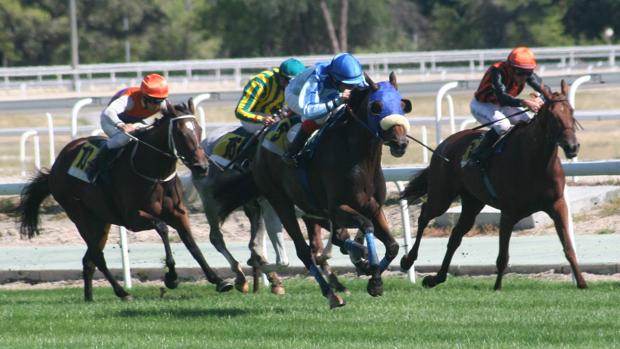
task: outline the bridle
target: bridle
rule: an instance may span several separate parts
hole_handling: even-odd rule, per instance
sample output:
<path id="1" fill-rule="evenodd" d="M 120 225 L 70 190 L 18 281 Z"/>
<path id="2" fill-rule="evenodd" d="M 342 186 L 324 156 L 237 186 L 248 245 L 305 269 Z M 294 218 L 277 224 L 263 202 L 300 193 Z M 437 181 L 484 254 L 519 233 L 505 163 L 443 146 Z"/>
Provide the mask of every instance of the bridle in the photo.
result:
<path id="1" fill-rule="evenodd" d="M 159 148 L 134 136 L 130 135 L 130 138 L 136 141 L 131 153 L 130 162 L 130 166 L 133 172 L 140 177 L 149 181 L 156 183 L 166 182 L 171 180 L 176 177 L 177 173 L 176 169 L 169 175 L 164 178 L 156 178 L 145 175 L 139 172 L 135 165 L 134 160 L 139 145 L 142 144 L 148 147 L 162 155 L 176 160 L 180 159 L 184 164 L 188 165 L 189 162 L 186 157 L 178 153 L 173 133 L 174 122 L 179 120 L 188 119 L 197 119 L 194 115 L 189 114 L 171 118 L 169 118 L 168 131 L 167 130 L 168 142 L 168 151 Z"/>

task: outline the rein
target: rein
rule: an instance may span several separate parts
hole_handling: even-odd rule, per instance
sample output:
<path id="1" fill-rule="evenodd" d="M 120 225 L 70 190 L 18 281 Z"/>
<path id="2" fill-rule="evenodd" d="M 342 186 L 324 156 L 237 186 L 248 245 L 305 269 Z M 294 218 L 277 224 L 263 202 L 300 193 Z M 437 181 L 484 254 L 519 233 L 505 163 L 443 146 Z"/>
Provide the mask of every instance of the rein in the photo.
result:
<path id="1" fill-rule="evenodd" d="M 130 167 L 135 174 L 142 178 L 155 183 L 167 182 L 176 177 L 177 173 L 176 169 L 169 175 L 162 179 L 148 176 L 139 172 L 135 165 L 134 161 L 139 145 L 142 144 L 169 158 L 176 160 L 178 159 L 185 160 L 184 157 L 178 154 L 177 149 L 172 132 L 174 121 L 185 119 L 197 119 L 194 115 L 189 114 L 186 115 L 170 118 L 168 129 L 168 150 L 171 150 L 172 152 L 162 150 L 157 147 L 134 136 L 129 134 L 127 134 L 130 138 L 136 141 L 131 153 L 130 162 Z"/>

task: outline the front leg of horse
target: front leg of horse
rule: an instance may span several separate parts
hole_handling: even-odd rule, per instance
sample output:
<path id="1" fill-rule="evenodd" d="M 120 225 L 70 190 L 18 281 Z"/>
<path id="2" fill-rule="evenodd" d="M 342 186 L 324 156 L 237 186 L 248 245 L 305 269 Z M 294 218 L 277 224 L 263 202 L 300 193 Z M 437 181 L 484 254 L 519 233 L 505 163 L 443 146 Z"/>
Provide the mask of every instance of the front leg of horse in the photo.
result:
<path id="1" fill-rule="evenodd" d="M 159 220 L 156 220 L 153 222 L 155 229 L 161 238 L 164 245 L 165 253 L 166 254 L 165 261 L 167 269 L 168 269 L 165 275 L 164 282 L 167 288 L 172 289 L 177 288 L 179 283 L 178 278 L 175 267 L 175 263 L 170 246 L 169 239 L 169 231 L 168 227 L 164 222 Z"/>
<path id="2" fill-rule="evenodd" d="M 209 266 L 194 239 L 190 229 L 189 230 L 188 217 L 184 214 L 180 214 L 168 222 L 167 223 L 177 230 L 179 236 L 190 253 L 200 266 L 204 273 L 208 281 L 216 285 L 216 292 L 225 292 L 229 291 L 234 287 L 231 283 L 219 277 L 215 271 Z"/>

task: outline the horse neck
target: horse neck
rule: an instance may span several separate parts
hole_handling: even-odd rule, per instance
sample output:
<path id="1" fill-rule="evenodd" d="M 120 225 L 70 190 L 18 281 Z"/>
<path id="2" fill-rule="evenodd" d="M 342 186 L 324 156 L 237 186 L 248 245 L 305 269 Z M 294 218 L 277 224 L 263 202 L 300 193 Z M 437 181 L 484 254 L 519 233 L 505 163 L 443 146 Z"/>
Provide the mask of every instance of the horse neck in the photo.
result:
<path id="1" fill-rule="evenodd" d="M 543 115 L 537 115 L 535 119 L 533 119 L 530 125 L 524 128 L 525 137 L 523 138 L 527 148 L 530 149 L 523 155 L 529 158 L 534 167 L 532 168 L 539 168 L 545 170 L 554 162 L 557 157 L 557 141 L 549 133 L 549 127 L 548 122 L 551 118 Z"/>
<path id="2" fill-rule="evenodd" d="M 155 178 L 161 178 L 169 175 L 176 170 L 176 159 L 155 150 L 145 145 L 137 145 L 138 148 L 134 155 L 132 151 L 134 167 L 142 174 Z M 146 133 L 141 140 L 164 152 L 170 154 L 169 143 L 168 124 L 154 127 Z"/>
<path id="3" fill-rule="evenodd" d="M 356 163 L 365 163 L 370 166 L 380 164 L 382 152 L 382 143 L 380 139 L 373 134 L 371 132 L 366 126 L 361 119 L 356 120 L 351 114 L 349 123 L 345 125 L 347 142 L 349 149 L 349 155 L 354 159 Z"/>

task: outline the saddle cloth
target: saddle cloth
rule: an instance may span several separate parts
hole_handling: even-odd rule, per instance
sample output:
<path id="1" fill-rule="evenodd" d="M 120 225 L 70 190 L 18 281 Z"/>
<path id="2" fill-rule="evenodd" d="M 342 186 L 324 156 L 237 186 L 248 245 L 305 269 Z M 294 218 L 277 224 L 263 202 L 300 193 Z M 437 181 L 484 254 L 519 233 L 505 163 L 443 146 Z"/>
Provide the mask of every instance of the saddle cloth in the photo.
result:
<path id="1" fill-rule="evenodd" d="M 95 159 L 98 153 L 100 148 L 107 141 L 104 139 L 91 139 L 83 143 L 78 152 L 67 172 L 69 175 L 79 179 L 87 183 L 91 183 L 88 178 L 86 171 L 86 169 L 93 165 L 90 163 Z"/>

